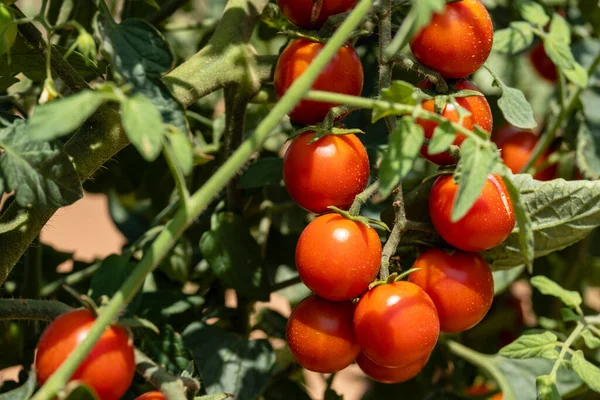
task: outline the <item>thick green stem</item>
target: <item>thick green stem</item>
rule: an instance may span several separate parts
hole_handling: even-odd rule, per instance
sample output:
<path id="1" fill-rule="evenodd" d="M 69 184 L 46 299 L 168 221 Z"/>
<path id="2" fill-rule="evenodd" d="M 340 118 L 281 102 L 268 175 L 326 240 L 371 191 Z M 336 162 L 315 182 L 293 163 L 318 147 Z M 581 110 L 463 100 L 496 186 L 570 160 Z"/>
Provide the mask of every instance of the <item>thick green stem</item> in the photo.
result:
<path id="1" fill-rule="evenodd" d="M 355 197 L 354 201 L 349 210 L 350 215 L 356 216 L 360 214 L 360 210 L 363 205 L 367 203 L 367 202 L 379 189 L 379 181 L 377 180 L 369 186 L 362 192 Z"/>
<path id="2" fill-rule="evenodd" d="M 248 139 L 244 141 L 234 153 L 197 192 L 191 196 L 188 210 L 180 209 L 152 244 L 142 259 L 107 305 L 101 311 L 86 338 L 55 372 L 35 395 L 32 400 L 49 400 L 54 398 L 89 353 L 104 331 L 115 319 L 142 286 L 146 276 L 159 264 L 193 220 L 205 209 L 216 194 L 220 192 L 254 151 L 258 150 L 279 122 L 283 115 L 293 109 L 316 79 L 320 72 L 343 44 L 371 6 L 373 0 L 361 0 L 347 19 L 340 27 L 307 69 L 295 82 Z"/>
<path id="3" fill-rule="evenodd" d="M 178 165 L 176 161 L 176 155 L 168 140 L 165 140 L 163 149 L 163 153 L 175 182 L 181 205 L 185 208 L 188 204 L 190 195 L 187 187 L 187 183 L 183 172 Z"/>
<path id="4" fill-rule="evenodd" d="M 401 185 L 395 189 L 395 194 L 393 204 L 395 215 L 394 225 L 382 250 L 382 255 L 379 276 L 381 280 L 386 280 L 389 276 L 390 259 L 395 253 L 402 236 L 406 230 L 406 226 L 407 220 L 405 211 L 403 195 Z"/>
<path id="5" fill-rule="evenodd" d="M 20 299 L 0 299 L 0 321 L 5 320 L 37 320 L 50 322 L 57 318 L 60 315 L 73 309 L 71 307 L 59 301 Z"/>
<path id="6" fill-rule="evenodd" d="M 24 260 L 25 270 L 24 279 L 21 294 L 22 298 L 28 298 L 35 299 L 40 297 L 41 290 L 43 282 L 42 281 L 42 247 L 39 241 L 39 235 L 34 241 L 25 254 Z"/>
<path id="7" fill-rule="evenodd" d="M 577 339 L 585 327 L 584 323 L 578 322 L 576 327 L 571 333 L 567 339 L 562 345 L 561 350 L 558 357 L 555 362 L 550 375 L 555 380 L 559 367 L 560 367 L 565 356 L 573 342 Z"/>

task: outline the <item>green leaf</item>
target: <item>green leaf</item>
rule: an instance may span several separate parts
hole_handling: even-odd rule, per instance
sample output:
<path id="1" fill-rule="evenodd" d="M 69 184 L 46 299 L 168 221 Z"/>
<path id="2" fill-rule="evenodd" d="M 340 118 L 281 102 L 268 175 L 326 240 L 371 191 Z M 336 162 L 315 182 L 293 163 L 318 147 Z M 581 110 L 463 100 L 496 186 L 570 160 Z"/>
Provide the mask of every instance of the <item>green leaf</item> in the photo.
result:
<path id="1" fill-rule="evenodd" d="M 600 179 L 600 125 L 597 127 L 585 122 L 581 116 L 579 116 L 580 123 L 576 139 L 576 162 L 577 166 L 585 177 L 595 179 Z M 592 131 L 590 127 L 596 128 L 594 131 Z M 600 92 L 598 96 L 600 100 Z"/>
<path id="2" fill-rule="evenodd" d="M 36 375 L 34 371 L 30 371 L 27 381 L 17 388 L 11 391 L 4 393 L 0 394 L 0 400 L 18 400 L 29 399 L 35 391 L 36 385 Z"/>
<path id="3" fill-rule="evenodd" d="M 258 188 L 267 185 L 279 185 L 282 179 L 283 158 L 275 157 L 268 157 L 259 159 L 248 168 L 243 174 L 240 179 L 240 188 Z"/>
<path id="4" fill-rule="evenodd" d="M 112 99 L 105 93 L 85 90 L 80 93 L 68 96 L 36 107 L 33 115 L 28 121 L 27 126 L 27 130 L 32 140 L 41 141 L 47 141 L 72 133 L 77 129 L 104 103 Z"/>
<path id="5" fill-rule="evenodd" d="M 584 329 L 581 334 L 581 336 L 584 340 L 585 343 L 588 348 L 593 349 L 600 347 L 600 338 L 593 333 L 593 332 L 588 329 Z"/>
<path id="6" fill-rule="evenodd" d="M 433 155 L 439 154 L 447 151 L 454 141 L 456 137 L 456 132 L 449 121 L 444 121 L 435 127 L 432 137 L 427 146 L 427 150 L 428 154 Z"/>
<path id="7" fill-rule="evenodd" d="M 509 87 L 503 82 L 497 74 L 486 65 L 483 66 L 490 72 L 494 79 L 494 86 L 500 87 L 502 91 L 502 95 L 498 102 L 498 104 L 507 122 L 516 127 L 524 129 L 531 129 L 536 128 L 537 124 L 534 118 L 533 111 L 531 105 L 524 96 L 523 92 L 517 89 Z"/>
<path id="8" fill-rule="evenodd" d="M 427 1 L 417 1 L 412 3 L 412 11 L 414 12 L 415 18 L 413 29 L 413 32 L 415 32 L 429 23 L 434 13 L 438 13 L 444 10 L 446 4 L 445 0 L 429 0 Z"/>
<path id="9" fill-rule="evenodd" d="M 408 82 L 396 80 L 398 81 L 393 81 L 391 86 L 382 90 L 381 98 L 382 100 L 400 104 L 413 105 L 417 103 L 415 95 L 416 88 Z M 393 110 L 389 108 L 377 105 L 373 108 L 372 117 L 372 121 L 373 123 L 385 117 L 392 115 L 399 115 L 398 111 Z"/>
<path id="10" fill-rule="evenodd" d="M 396 129 L 390 134 L 388 147 L 383 156 L 379 173 L 380 181 L 379 193 L 385 198 L 390 195 L 392 191 L 411 170 L 415 160 L 418 156 L 419 152 L 424 140 L 423 128 L 416 124 L 413 118 L 406 117 L 398 120 Z"/>
<path id="11" fill-rule="evenodd" d="M 535 250 L 533 226 L 529 213 L 528 213 L 522 196 L 513 180 L 514 176 L 505 168 L 506 173 L 503 175 L 503 179 L 509 193 L 513 206 L 516 218 L 516 223 L 518 230 L 518 237 L 524 260 L 529 272 L 532 273 L 533 262 L 535 255 Z"/>
<path id="12" fill-rule="evenodd" d="M 562 38 L 555 35 L 547 35 L 544 40 L 544 49 L 547 55 L 566 77 L 568 80 L 581 87 L 587 87 L 588 78 L 586 70 L 575 60 L 569 45 L 569 43 Z"/>
<path id="13" fill-rule="evenodd" d="M 578 292 L 566 290 L 556 283 L 545 276 L 538 275 L 530 279 L 530 283 L 539 290 L 542 294 L 549 295 L 559 298 L 565 305 L 574 309 L 580 306 L 582 302 L 581 296 Z"/>
<path id="14" fill-rule="evenodd" d="M 256 399 L 264 389 L 271 375 L 275 362 L 275 353 L 267 340 L 248 340 L 213 325 L 207 325 L 200 323 L 193 323 L 185 329 L 182 336 L 186 347 L 190 349 L 200 369 L 207 393 L 211 394 L 224 392 L 233 394 L 239 399 Z"/>
<path id="15" fill-rule="evenodd" d="M 455 222 L 465 216 L 475 202 L 480 196 L 489 174 L 496 166 L 499 161 L 498 152 L 494 151 L 489 145 L 486 145 L 471 138 L 467 138 L 461 145 L 461 157 L 453 177 L 459 188 L 453 206 L 451 220 Z"/>
<path id="16" fill-rule="evenodd" d="M 564 322 L 577 321 L 581 319 L 581 316 L 580 316 L 572 310 L 569 308 L 564 307 L 560 309 L 561 315 Z"/>
<path id="17" fill-rule="evenodd" d="M 161 114 L 149 99 L 141 94 L 137 94 L 122 101 L 120 108 L 122 122 L 125 132 L 132 143 L 144 158 L 150 162 L 155 160 L 160 154 L 162 149 L 163 143 L 164 128 Z"/>
<path id="18" fill-rule="evenodd" d="M 226 212 L 212 215 L 211 230 L 204 233 L 200 240 L 200 249 L 214 272 L 226 287 L 233 288 L 240 294 L 251 299 L 265 301 L 269 300 L 269 294 L 266 285 L 265 277 L 262 272 L 262 262 L 258 245 L 249 232 L 247 225 L 241 217 L 232 213 Z"/>
<path id="19" fill-rule="evenodd" d="M 65 400 L 99 400 L 99 399 L 93 389 L 92 389 L 81 381 L 75 381 L 68 383 L 65 389 L 66 395 Z"/>
<path id="20" fill-rule="evenodd" d="M 141 344 L 140 349 L 159 365 L 166 369 L 169 373 L 178 375 L 184 370 L 189 367 L 192 356 L 186 347 L 180 334 L 174 330 L 172 325 L 159 325 L 160 334 L 158 335 L 151 331 L 147 330 L 136 331 L 136 339 L 141 339 Z"/>
<path id="21" fill-rule="evenodd" d="M 144 2 L 157 10 L 161 9 L 160 8 L 159 4 L 155 1 L 157 0 L 144 0 Z"/>
<path id="22" fill-rule="evenodd" d="M 536 378 L 537 398 L 539 400 L 561 400 L 562 398 L 559 393 L 553 378 L 548 375 L 543 375 Z"/>
<path id="23" fill-rule="evenodd" d="M 574 370 L 590 389 L 596 392 L 600 392 L 600 369 L 596 366 L 585 359 L 583 352 L 579 350 L 580 351 L 576 351 L 571 360 L 572 364 Z"/>
<path id="24" fill-rule="evenodd" d="M 565 19 L 558 13 L 554 13 L 550 24 L 548 36 L 551 36 L 554 40 L 563 41 L 567 44 L 571 44 L 571 33 L 569 25 Z"/>
<path id="25" fill-rule="evenodd" d="M 173 150 L 178 165 L 185 176 L 188 176 L 192 172 L 194 164 L 193 151 L 192 145 L 190 139 L 183 131 L 176 130 L 168 133 L 168 138 L 169 144 Z"/>
<path id="26" fill-rule="evenodd" d="M 287 318 L 282 315 L 278 312 L 268 308 L 263 308 L 256 316 L 255 323 L 252 329 L 255 330 L 262 330 L 270 337 L 280 338 L 285 340 L 286 336 L 286 332 Z"/>
<path id="27" fill-rule="evenodd" d="M 504 292 L 509 286 L 513 282 L 520 277 L 526 267 L 523 265 L 507 270 L 493 271 L 492 275 L 494 280 L 494 291 L 495 295 Z"/>
<path id="28" fill-rule="evenodd" d="M 493 50 L 502 53 L 514 55 L 528 48 L 533 42 L 534 37 L 532 27 L 530 24 L 522 21 L 511 22 L 511 24 L 507 28 L 495 31 L 493 43 Z"/>
<path id="29" fill-rule="evenodd" d="M 185 237 L 182 237 L 161 263 L 159 267 L 167 276 L 171 280 L 182 284 L 188 281 L 190 267 L 191 269 L 192 258 L 194 250 L 191 241 Z"/>
<path id="30" fill-rule="evenodd" d="M 517 0 L 516 5 L 521 15 L 526 21 L 530 22 L 535 25 L 541 26 L 545 26 L 550 20 L 549 16 L 545 13 L 543 6 L 539 4 L 532 0 Z"/>
<path id="31" fill-rule="evenodd" d="M 558 337 L 550 332 L 545 332 L 542 334 L 535 334 L 523 335 L 515 341 L 504 347 L 499 352 L 500 355 L 511 358 L 516 358 L 520 359 L 540 357 L 552 360 L 558 358 L 558 352 L 556 349 Z"/>
<path id="32" fill-rule="evenodd" d="M 21 120 L 15 120 L 12 124 L 0 131 L 0 147 L 5 150 L 0 155 L 0 188 L 6 192 L 15 191 L 18 204 L 24 207 L 33 206 L 44 208 L 59 207 L 71 204 L 83 197 L 83 192 L 79 177 L 67 154 L 65 153 L 61 143 L 56 141 L 48 142 L 35 142 L 29 136 L 25 122 Z"/>

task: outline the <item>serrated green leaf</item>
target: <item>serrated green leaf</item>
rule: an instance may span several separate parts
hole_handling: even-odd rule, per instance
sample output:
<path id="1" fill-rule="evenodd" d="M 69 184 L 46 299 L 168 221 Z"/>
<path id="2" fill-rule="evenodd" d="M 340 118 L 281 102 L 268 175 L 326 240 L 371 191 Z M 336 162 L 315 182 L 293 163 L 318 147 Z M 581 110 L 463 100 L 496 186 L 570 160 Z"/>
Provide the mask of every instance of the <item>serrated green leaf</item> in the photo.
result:
<path id="1" fill-rule="evenodd" d="M 532 27 L 529 23 L 521 21 L 517 21 L 511 23 L 507 28 L 495 31 L 493 43 L 493 50 L 502 53 L 514 55 L 528 48 L 533 42 L 534 37 Z"/>
<path id="2" fill-rule="evenodd" d="M 155 160 L 160 154 L 162 149 L 163 144 L 164 128 L 161 114 L 150 100 L 142 94 L 137 94 L 122 101 L 120 109 L 122 122 L 125 132 L 131 142 L 145 159 L 150 162 Z"/>
<path id="3" fill-rule="evenodd" d="M 600 338 L 593 333 L 593 332 L 588 329 L 584 329 L 581 334 L 581 336 L 584 340 L 585 343 L 588 348 L 593 349 L 600 347 Z"/>
<path id="4" fill-rule="evenodd" d="M 537 400 L 561 400 L 562 398 L 559 393 L 554 380 L 551 376 L 547 375 L 541 375 L 536 380 L 537 396 Z"/>
<path id="5" fill-rule="evenodd" d="M 576 351 L 571 360 L 572 364 L 574 370 L 578 375 L 586 384 L 592 390 L 596 392 L 600 392 L 600 369 L 596 366 L 585 359 L 583 352 L 579 350 L 580 351 Z"/>
<path id="6" fill-rule="evenodd" d="M 537 334 L 523 335 L 513 342 L 499 350 L 499 355 L 511 358 L 519 358 L 519 359 L 540 357 L 538 358 L 555 359 L 558 357 L 558 351 L 555 349 L 558 344 L 556 335 L 550 332 L 545 332 L 542 334 Z"/>
<path id="7" fill-rule="evenodd" d="M 138 330 L 136 339 L 141 339 L 140 349 L 149 357 L 169 372 L 169 373 L 179 375 L 181 371 L 189 368 L 193 368 L 193 363 L 190 367 L 192 357 L 185 345 L 179 332 L 176 332 L 171 325 L 165 324 L 159 326 L 160 335 L 158 335 L 148 330 Z"/>
<path id="8" fill-rule="evenodd" d="M 283 159 L 276 157 L 269 157 L 267 158 L 262 158 L 258 160 L 249 167 L 240 178 L 240 187 L 245 188 L 255 188 L 267 185 L 278 185 L 282 179 Z"/>
<path id="9" fill-rule="evenodd" d="M 437 126 L 434 130 L 433 135 L 429 142 L 427 146 L 427 150 L 428 154 L 433 155 L 439 154 L 447 151 L 454 141 L 456 137 L 456 132 L 449 121 L 444 121 Z"/>
<path id="10" fill-rule="evenodd" d="M 416 124 L 413 118 L 406 117 L 397 121 L 397 128 L 390 134 L 388 147 L 383 156 L 379 173 L 380 181 L 379 193 L 384 197 L 389 196 L 392 191 L 411 170 L 415 160 L 418 156 L 419 152 L 424 140 L 423 128 Z"/>
<path id="11" fill-rule="evenodd" d="M 416 105 L 416 99 L 414 95 L 416 88 L 410 83 L 403 81 L 393 81 L 391 86 L 382 90 L 381 98 L 382 100 L 400 104 L 412 105 Z M 373 108 L 372 115 L 372 122 L 375 122 L 382 118 L 392 115 L 401 115 L 396 111 L 389 108 L 377 105 Z"/>
<path id="12" fill-rule="evenodd" d="M 530 283 L 535 287 L 543 294 L 550 295 L 558 298 L 567 306 L 575 309 L 581 305 L 582 301 L 581 295 L 578 292 L 566 290 L 555 282 L 544 276 L 538 275 L 530 279 Z"/>
<path id="13" fill-rule="evenodd" d="M 563 321 L 567 322 L 580 320 L 582 316 L 580 316 L 572 310 L 564 307 L 560 310 Z"/>
<path id="14" fill-rule="evenodd" d="M 454 180 L 459 186 L 457 194 L 453 204 L 451 220 L 455 222 L 465 216 L 475 202 L 480 196 L 489 174 L 496 166 L 499 161 L 499 157 L 497 152 L 493 151 L 491 147 L 485 145 L 471 138 L 467 138 L 461 145 L 461 157 L 454 175 Z"/>
<path id="15" fill-rule="evenodd" d="M 513 205 L 513 209 L 515 213 L 516 223 L 518 230 L 518 237 L 524 261 L 530 273 L 531 273 L 533 266 L 533 262 L 535 255 L 535 245 L 534 240 L 533 225 L 529 214 L 524 203 L 523 198 L 513 180 L 513 175 L 505 169 L 506 174 L 503 174 L 503 179 L 506 186 Z"/>
<path id="16" fill-rule="evenodd" d="M 23 120 L 16 120 L 9 126 L 0 131 L 0 147 L 5 150 L 0 155 L 0 187 L 6 192 L 15 191 L 16 200 L 20 206 L 27 207 L 32 205 L 43 208 L 59 207 L 71 204 L 83 197 L 83 192 L 79 177 L 74 167 L 60 142 L 56 141 L 48 142 L 38 142 L 30 139 L 27 126 Z"/>
<path id="17" fill-rule="evenodd" d="M 8 392 L 0 394 L 0 400 L 20 400 L 29 399 L 35 391 L 36 385 L 36 375 L 34 371 L 30 371 L 27 381 L 17 388 Z"/>
<path id="18" fill-rule="evenodd" d="M 575 60 L 568 43 L 562 39 L 555 36 L 548 35 L 544 40 L 544 49 L 547 55 L 565 76 L 568 80 L 581 87 L 586 87 L 588 80 L 587 71 Z"/>
<path id="19" fill-rule="evenodd" d="M 516 0 L 516 6 L 519 11 L 521 15 L 526 21 L 530 22 L 535 25 L 541 26 L 545 26 L 550 20 L 549 16 L 546 13 L 542 5 L 539 4 L 532 0 Z"/>
<path id="20" fill-rule="evenodd" d="M 175 156 L 175 160 L 185 176 L 188 176 L 192 172 L 194 164 L 194 158 L 192 144 L 189 138 L 185 133 L 178 130 L 169 133 L 167 138 Z"/>
<path id="21" fill-rule="evenodd" d="M 158 267 L 167 275 L 170 280 L 184 284 L 188 279 L 189 277 L 194 249 L 189 239 L 183 236 L 172 249 Z"/>

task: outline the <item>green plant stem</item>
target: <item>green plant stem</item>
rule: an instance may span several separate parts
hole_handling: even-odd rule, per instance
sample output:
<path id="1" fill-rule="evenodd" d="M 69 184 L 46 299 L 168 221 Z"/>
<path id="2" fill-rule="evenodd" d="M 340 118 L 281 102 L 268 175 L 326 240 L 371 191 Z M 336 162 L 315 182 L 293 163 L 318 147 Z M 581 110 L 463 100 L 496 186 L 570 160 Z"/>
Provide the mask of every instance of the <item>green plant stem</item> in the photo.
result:
<path id="1" fill-rule="evenodd" d="M 39 240 L 39 235 L 33 242 L 25 254 L 24 260 L 25 270 L 24 279 L 21 293 L 21 297 L 35 299 L 40 297 L 43 277 L 42 276 L 42 247 Z"/>
<path id="2" fill-rule="evenodd" d="M 165 138 L 163 149 L 163 153 L 166 160 L 171 173 L 174 179 L 181 204 L 183 208 L 187 208 L 187 205 L 189 202 L 190 195 L 187 187 L 187 183 L 183 171 L 179 167 L 176 161 L 176 156 L 168 140 Z"/>
<path id="3" fill-rule="evenodd" d="M 274 292 L 285 289 L 289 287 L 290 287 L 303 282 L 299 276 L 297 276 L 287 280 L 277 283 L 271 286 L 271 292 Z"/>
<path id="4" fill-rule="evenodd" d="M 347 39 L 371 6 L 373 0 L 361 0 L 307 69 L 292 85 L 286 93 L 259 125 L 251 136 L 241 144 L 231 157 L 222 165 L 190 199 L 188 210 L 179 209 L 174 218 L 170 221 L 145 253 L 142 259 L 107 305 L 100 312 L 88 335 L 46 382 L 34 396 L 32 400 L 49 400 L 54 398 L 89 353 L 104 331 L 115 319 L 141 287 L 146 277 L 162 260 L 185 230 L 210 202 L 215 195 L 220 192 L 251 155 L 255 151 L 259 148 L 279 122 L 283 115 L 293 109 L 310 87 L 325 66 Z M 234 0 L 234 4 L 241 0 Z M 246 5 L 253 1 L 249 0 Z"/>
<path id="5" fill-rule="evenodd" d="M 382 250 L 382 255 L 380 267 L 379 278 L 382 280 L 386 280 L 389 276 L 390 259 L 395 253 L 402 236 L 406 230 L 406 224 L 407 222 L 403 198 L 402 187 L 400 186 L 393 190 L 395 191 L 393 206 L 395 214 L 394 224 L 392 229 Z"/>
<path id="6" fill-rule="evenodd" d="M 583 330 L 585 326 L 582 322 L 578 322 L 576 327 L 571 333 L 567 339 L 562 346 L 561 350 L 557 359 L 556 360 L 551 372 L 550 376 L 555 380 L 559 368 L 565 356 L 573 342 L 577 339 Z"/>
<path id="7" fill-rule="evenodd" d="M 382 0 L 380 7 L 378 8 L 377 15 L 379 23 L 379 49 L 378 53 L 379 73 L 379 93 L 381 97 L 382 90 L 390 87 L 392 82 L 392 70 L 393 64 L 384 55 L 384 51 L 392 40 L 392 25 L 391 21 L 392 9 L 392 0 Z M 385 118 L 386 123 L 389 133 L 393 132 L 396 126 L 396 116 L 392 115 Z"/>
<path id="8" fill-rule="evenodd" d="M 562 125 L 564 121 L 568 119 L 579 103 L 579 97 L 585 88 L 578 86 L 576 88 L 568 98 L 566 105 L 562 107 L 560 112 L 549 130 L 542 137 L 538 142 L 535 147 L 530 158 L 520 171 L 521 173 L 526 172 L 532 173 L 535 172 L 533 167 L 539 158 L 544 154 L 551 144 L 555 137 L 558 130 Z M 600 62 L 600 51 L 591 64 L 587 71 L 590 77 L 593 75 Z"/>
<path id="9" fill-rule="evenodd" d="M 350 215 L 356 216 L 360 214 L 360 211 L 363 205 L 367 203 L 370 198 L 379 190 L 379 181 L 377 180 L 370 185 L 362 192 L 356 196 L 349 210 Z"/>
<path id="10" fill-rule="evenodd" d="M 72 286 L 85 280 L 91 278 L 100 267 L 101 262 L 97 262 L 82 270 L 69 274 L 63 278 L 54 281 L 42 287 L 40 293 L 40 297 L 46 297 L 51 295 L 54 293 L 64 285 Z"/>
<path id="11" fill-rule="evenodd" d="M 444 93 L 448 92 L 448 85 L 442 76 L 437 72 L 424 66 L 409 58 L 401 55 L 397 54 L 388 60 L 396 65 L 398 65 L 406 69 L 411 70 L 422 76 L 428 80 L 435 85 L 437 92 Z"/>
<path id="12" fill-rule="evenodd" d="M 414 10 L 412 8 L 405 18 L 402 24 L 393 39 L 384 50 L 384 55 L 387 59 L 391 59 L 405 46 L 408 41 L 408 36 L 413 25 L 415 20 Z"/>
<path id="13" fill-rule="evenodd" d="M 35 320 L 51 322 L 60 315 L 73 309 L 73 308 L 59 301 L 45 300 L 21 299 L 0 299 L 0 320 Z"/>

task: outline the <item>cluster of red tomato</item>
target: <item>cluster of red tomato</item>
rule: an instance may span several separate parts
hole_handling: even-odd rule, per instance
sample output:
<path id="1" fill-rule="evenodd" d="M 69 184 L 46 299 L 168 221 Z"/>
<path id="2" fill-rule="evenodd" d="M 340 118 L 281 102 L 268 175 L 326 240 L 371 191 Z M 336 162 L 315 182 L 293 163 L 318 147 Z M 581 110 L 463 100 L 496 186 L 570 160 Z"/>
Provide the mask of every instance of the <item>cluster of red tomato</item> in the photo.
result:
<path id="1" fill-rule="evenodd" d="M 410 273 L 409 280 L 380 284 L 369 290 L 378 273 L 382 254 L 381 241 L 374 229 L 338 214 L 321 214 L 307 226 L 299 238 L 296 250 L 296 265 L 301 279 L 314 293 L 295 307 L 288 321 L 287 339 L 291 352 L 300 365 L 312 371 L 330 373 L 343 369 L 355 361 L 366 374 L 376 380 L 388 383 L 405 381 L 419 373 L 427 362 L 441 332 L 460 332 L 475 326 L 487 314 L 493 299 L 493 280 L 489 266 L 477 252 L 496 246 L 506 239 L 514 227 L 515 218 L 505 185 L 499 176 L 489 175 L 481 196 L 461 221 L 453 222 L 450 217 L 458 187 L 449 175 L 443 175 L 433 184 L 429 203 L 430 215 L 436 229 L 447 242 L 462 251 L 447 252 L 437 249 L 425 251 L 413 265 L 420 270 Z M 292 198 L 305 209 L 318 214 L 326 213 L 330 205 L 346 210 L 368 183 L 369 163 L 364 147 L 355 135 L 327 136 L 311 143 L 314 133 L 305 133 L 295 139 L 286 152 L 283 169 L 284 181 Z M 465 0 L 449 4 L 411 41 L 411 49 L 419 62 L 438 71 L 446 78 L 461 79 L 453 85 L 458 89 L 478 89 L 464 77 L 473 73 L 485 62 L 491 50 L 493 33 L 492 24 L 486 9 L 478 0 Z M 348 45 L 341 49 L 315 82 L 314 88 L 359 96 L 362 83 L 362 69 L 355 51 Z M 292 42 L 282 54 L 275 71 L 275 88 L 279 97 L 308 66 L 323 45 L 300 38 Z M 316 28 L 326 20 L 313 7 L 318 3 L 323 11 L 336 4 L 335 12 L 343 12 L 354 6 L 355 1 L 279 1 L 282 11 L 291 21 L 305 28 Z M 472 114 L 462 120 L 463 127 L 473 130 L 476 124 L 490 134 L 492 129 L 491 109 L 483 95 L 457 98 L 457 103 Z M 302 101 L 290 114 L 292 121 L 304 124 L 320 123 L 334 105 Z M 447 153 L 430 155 L 425 145 L 421 151 L 424 157 L 439 165 L 455 164 L 455 160 Z M 458 111 L 449 102 L 441 115 L 452 121 L 459 122 Z M 427 138 L 431 138 L 438 123 L 427 120 L 419 120 Z M 422 102 L 425 110 L 434 111 L 434 99 Z M 454 34 L 462 39 L 449 44 L 442 39 Z M 457 134 L 454 144 L 459 146 L 466 136 Z"/>

